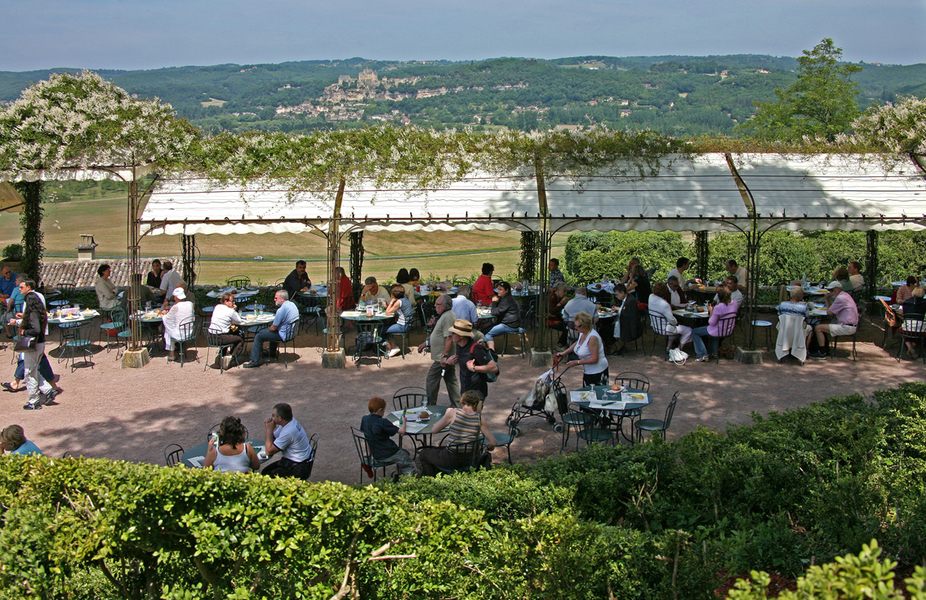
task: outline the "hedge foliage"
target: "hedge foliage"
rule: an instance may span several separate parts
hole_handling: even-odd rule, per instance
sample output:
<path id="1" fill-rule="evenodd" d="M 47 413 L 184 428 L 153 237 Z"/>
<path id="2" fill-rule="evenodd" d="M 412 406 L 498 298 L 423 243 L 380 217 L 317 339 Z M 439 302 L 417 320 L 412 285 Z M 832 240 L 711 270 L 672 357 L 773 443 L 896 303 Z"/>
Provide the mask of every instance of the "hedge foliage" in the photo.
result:
<path id="1" fill-rule="evenodd" d="M 738 588 L 742 594 L 759 593 L 763 569 L 795 578 L 813 565 L 837 560 L 836 564 L 807 571 L 807 585 L 872 577 L 894 567 L 879 561 L 871 539 L 905 570 L 924 562 L 926 552 L 926 384 L 906 384 L 865 399 L 857 395 L 837 397 L 781 413 L 754 415 L 750 424 L 731 427 L 725 435 L 700 428 L 673 441 L 613 447 L 592 446 L 581 452 L 512 468 L 355 488 L 335 483 L 312 483 L 99 460 L 4 457 L 0 462 L 0 598 L 330 598 L 339 593 L 366 598 L 644 598 L 709 598 L 718 584 L 718 573 L 758 573 Z M 836 559 L 859 552 L 859 558 Z"/>
<path id="2" fill-rule="evenodd" d="M 656 279 L 664 279 L 679 256 L 686 256 L 694 262 L 696 255 L 693 240 L 674 232 L 578 232 L 570 235 L 565 248 L 563 268 L 568 280 L 574 284 L 596 282 L 606 277 L 620 279 L 631 257 L 639 256 L 646 268 L 657 267 Z M 796 233 L 772 230 L 763 236 L 760 246 L 760 285 L 780 285 L 805 274 L 811 281 L 829 281 L 835 268 L 854 260 L 866 265 L 867 241 L 865 232 L 818 232 Z M 875 282 L 882 287 L 892 281 L 901 280 L 912 274 L 922 275 L 926 270 L 926 231 L 883 231 L 878 236 L 879 272 Z M 732 258 L 742 265 L 746 265 L 746 248 L 744 236 L 737 234 L 718 234 L 710 237 L 707 274 L 710 279 L 723 277 L 725 260 Z M 689 272 L 693 276 L 699 271 L 696 264 Z"/>

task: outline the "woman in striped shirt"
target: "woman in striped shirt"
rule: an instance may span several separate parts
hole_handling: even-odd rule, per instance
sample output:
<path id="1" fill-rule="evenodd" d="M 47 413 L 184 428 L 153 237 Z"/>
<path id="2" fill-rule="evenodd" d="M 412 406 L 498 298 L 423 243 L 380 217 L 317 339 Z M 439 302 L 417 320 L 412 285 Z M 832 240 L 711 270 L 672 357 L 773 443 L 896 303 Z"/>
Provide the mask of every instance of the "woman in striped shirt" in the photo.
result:
<path id="1" fill-rule="evenodd" d="M 450 469 L 461 466 L 461 457 L 464 462 L 468 460 L 469 456 L 462 457 L 451 450 L 449 446 L 474 442 L 480 437 L 480 433 L 484 436 L 487 450 L 492 450 L 497 444 L 496 440 L 479 414 L 475 409 L 480 402 L 478 394 L 473 390 L 469 390 L 462 395 L 461 399 L 462 409 L 448 408 L 444 415 L 433 427 L 433 433 L 438 433 L 449 426 L 445 446 L 422 448 L 417 455 L 421 465 L 419 472 L 423 476 L 435 476 L 439 468 Z"/>

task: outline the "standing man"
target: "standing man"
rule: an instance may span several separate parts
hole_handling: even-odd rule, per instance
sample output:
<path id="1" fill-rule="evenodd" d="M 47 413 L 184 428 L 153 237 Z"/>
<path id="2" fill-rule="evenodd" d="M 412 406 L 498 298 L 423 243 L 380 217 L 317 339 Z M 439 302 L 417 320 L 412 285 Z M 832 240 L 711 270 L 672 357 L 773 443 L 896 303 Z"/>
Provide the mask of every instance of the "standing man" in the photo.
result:
<path id="1" fill-rule="evenodd" d="M 565 283 L 565 278 L 559 268 L 560 263 L 558 259 L 554 258 L 550 258 L 548 267 L 550 272 L 549 286 L 548 284 L 549 292 L 553 292 L 557 284 L 561 282 Z"/>
<path id="2" fill-rule="evenodd" d="M 865 280 L 864 276 L 860 274 L 861 264 L 856 261 L 851 261 L 848 266 L 849 280 L 853 286 L 852 290 L 859 290 L 864 286 Z"/>
<path id="3" fill-rule="evenodd" d="M 282 285 L 283 289 L 288 292 L 289 298 L 295 298 L 297 291 L 308 291 L 311 287 L 311 281 L 306 272 L 306 260 L 300 260 L 296 262 L 296 267 L 285 279 Z"/>
<path id="4" fill-rule="evenodd" d="M 477 279 L 473 286 L 471 299 L 476 306 L 489 306 L 495 293 L 494 286 L 492 282 L 492 275 L 494 272 L 494 265 L 490 263 L 483 263 L 481 272 L 482 273 Z"/>
<path id="5" fill-rule="evenodd" d="M 12 295 L 14 290 L 17 289 L 16 276 L 7 265 L 3 265 L 0 269 L 0 300 L 6 300 Z"/>
<path id="6" fill-rule="evenodd" d="M 275 293 L 274 302 L 278 308 L 274 320 L 269 329 L 261 331 L 256 334 L 252 343 L 250 361 L 242 367 L 252 368 L 259 367 L 264 343 L 269 341 L 269 354 L 271 358 L 276 356 L 277 344 L 290 339 L 295 334 L 294 330 L 299 320 L 299 312 L 297 306 L 289 300 L 288 293 L 284 290 L 280 290 Z"/>
<path id="7" fill-rule="evenodd" d="M 472 323 L 477 323 L 479 319 L 476 305 L 469 299 L 472 288 L 468 285 L 463 285 L 458 288 L 457 296 L 452 301 L 452 309 L 457 318 L 466 320 Z"/>
<path id="8" fill-rule="evenodd" d="M 450 365 L 459 365 L 461 394 L 471 390 L 475 391 L 479 397 L 479 403 L 476 412 L 482 413 L 483 404 L 488 392 L 486 373 L 498 373 L 498 367 L 489 355 L 488 350 L 480 344 L 475 343 L 472 323 L 458 318 L 450 329 L 452 340 L 456 347 L 456 353 L 445 361 Z"/>
<path id="9" fill-rule="evenodd" d="M 172 297 L 173 297 L 175 288 L 182 283 L 181 275 L 173 269 L 172 261 L 166 259 L 163 263 L 164 271 L 162 272 L 160 289 L 165 292 L 164 303 L 165 308 Z"/>
<path id="10" fill-rule="evenodd" d="M 268 457 L 282 452 L 282 458 L 277 462 L 269 465 L 263 469 L 262 474 L 277 477 L 296 477 L 300 479 L 307 479 L 311 465 L 309 461 L 313 452 L 305 431 L 301 424 L 293 418 L 291 406 L 286 403 L 277 403 L 273 409 L 272 416 L 264 420 L 265 428 L 265 451 Z"/>
<path id="11" fill-rule="evenodd" d="M 829 354 L 826 333 L 835 336 L 853 335 L 857 331 L 858 317 L 858 309 L 850 294 L 844 292 L 842 285 L 839 281 L 832 281 L 827 286 L 828 291 L 824 298 L 827 305 L 827 313 L 831 315 L 834 322 L 828 323 L 822 323 L 814 325 L 814 331 L 818 345 L 818 349 L 810 354 L 811 359 L 826 359 Z M 811 342 L 808 336 L 808 347 Z"/>
<path id="12" fill-rule="evenodd" d="M 440 381 L 444 380 L 450 400 L 450 405 L 455 408 L 460 407 L 459 400 L 461 395 L 459 382 L 454 367 L 445 363 L 455 352 L 450 330 L 456 320 L 456 316 L 452 308 L 452 303 L 449 295 L 443 294 L 436 299 L 435 308 L 438 318 L 433 327 L 429 338 L 418 347 L 419 353 L 423 353 L 430 346 L 432 364 L 429 368 L 426 378 L 426 388 L 430 404 L 436 406 L 440 387 Z"/>

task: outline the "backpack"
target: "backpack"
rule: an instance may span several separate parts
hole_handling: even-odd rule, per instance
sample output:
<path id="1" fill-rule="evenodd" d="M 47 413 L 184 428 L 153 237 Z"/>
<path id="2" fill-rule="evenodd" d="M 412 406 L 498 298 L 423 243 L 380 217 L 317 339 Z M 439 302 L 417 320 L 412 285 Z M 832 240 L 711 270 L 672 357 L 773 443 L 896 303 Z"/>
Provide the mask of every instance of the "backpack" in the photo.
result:
<path id="1" fill-rule="evenodd" d="M 491 349 L 481 342 L 473 342 L 469 350 L 470 354 L 474 356 L 474 349 L 476 345 L 482 346 L 487 352 L 490 361 L 496 365 L 497 372 L 493 373 L 480 373 L 485 377 L 487 382 L 495 382 L 500 374 L 500 368 L 498 367 L 497 354 Z M 476 365 L 480 367 L 485 365 Z"/>

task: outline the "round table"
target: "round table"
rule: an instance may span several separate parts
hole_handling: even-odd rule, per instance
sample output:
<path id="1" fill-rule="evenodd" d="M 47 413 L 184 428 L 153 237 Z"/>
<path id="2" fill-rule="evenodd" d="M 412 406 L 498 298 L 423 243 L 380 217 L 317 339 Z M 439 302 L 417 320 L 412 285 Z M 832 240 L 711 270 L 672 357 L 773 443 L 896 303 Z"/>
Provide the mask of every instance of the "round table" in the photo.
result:
<path id="1" fill-rule="evenodd" d="M 642 409 L 652 403 L 653 399 L 649 392 L 629 387 L 620 393 L 620 400 L 613 400 L 604 395 L 610 390 L 610 386 L 595 386 L 590 389 L 584 389 L 570 392 L 570 401 L 586 410 L 596 412 L 600 415 L 616 419 L 616 432 L 629 442 L 634 443 L 634 433 L 633 428 L 635 420 L 642 415 Z M 630 420 L 630 437 L 624 432 L 623 423 L 625 419 Z"/>
<path id="2" fill-rule="evenodd" d="M 428 405 L 427 410 L 431 414 L 431 418 L 425 422 L 418 421 L 417 418 L 409 419 L 406 429 L 406 435 L 411 437 L 416 452 L 421 447 L 432 445 L 433 426 L 442 418 L 449 407 L 443 406 L 432 406 Z M 425 407 L 419 406 L 394 411 L 385 415 L 388 420 L 397 426 L 400 426 L 400 416 L 403 411 L 412 411 L 417 414 L 423 411 Z"/>

